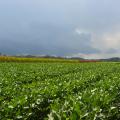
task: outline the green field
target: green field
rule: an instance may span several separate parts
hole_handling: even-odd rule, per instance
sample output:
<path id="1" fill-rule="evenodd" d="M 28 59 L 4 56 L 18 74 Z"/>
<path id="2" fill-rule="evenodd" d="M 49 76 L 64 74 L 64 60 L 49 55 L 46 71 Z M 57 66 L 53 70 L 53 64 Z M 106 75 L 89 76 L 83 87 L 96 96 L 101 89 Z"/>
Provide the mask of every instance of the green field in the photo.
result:
<path id="1" fill-rule="evenodd" d="M 54 120 L 113 120 L 120 120 L 120 63 L 61 63 L 13 63 L 0 63 L 0 120 L 41 120 L 45 119 Z"/>
<path id="2" fill-rule="evenodd" d="M 29 62 L 29 63 L 33 62 L 48 63 L 55 63 L 53 62 L 60 63 L 79 63 L 80 61 L 79 60 L 75 60 L 62 58 L 45 58 L 39 57 L 41 58 L 37 57 L 39 58 L 35 57 L 28 58 L 26 57 L 20 57 L 14 56 L 16 57 L 12 56 L 0 56 L 0 62 L 17 62 L 22 63 Z"/>

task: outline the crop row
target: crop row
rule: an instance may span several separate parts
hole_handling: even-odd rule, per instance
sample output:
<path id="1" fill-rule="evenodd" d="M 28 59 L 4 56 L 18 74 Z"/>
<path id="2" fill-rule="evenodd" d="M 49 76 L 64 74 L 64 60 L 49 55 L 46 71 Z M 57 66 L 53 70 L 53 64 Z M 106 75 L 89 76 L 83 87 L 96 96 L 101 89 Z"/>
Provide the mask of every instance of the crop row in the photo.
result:
<path id="1" fill-rule="evenodd" d="M 71 119 L 71 120 L 82 119 L 90 120 L 97 119 L 114 119 L 112 118 L 118 119 L 120 118 L 119 114 L 120 108 L 119 104 L 120 98 L 119 99 L 120 89 L 120 74 L 119 76 L 120 65 L 116 63 L 90 63 L 78 64 L 56 63 L 52 64 L 48 63 L 18 63 L 0 63 L 0 75 L 1 79 L 0 84 L 0 119 L 30 119 L 34 120 L 38 119 L 55 119 L 62 120 Z"/>
<path id="2" fill-rule="evenodd" d="M 10 56 L 0 56 L 0 62 L 21 62 L 19 63 L 24 62 L 22 63 L 27 62 L 31 62 L 29 63 L 34 62 L 49 63 L 54 63 L 55 62 L 60 63 L 58 62 L 67 63 L 78 63 L 79 61 L 80 60 L 76 60 L 61 58 L 51 58 L 37 57 L 24 57 Z"/>

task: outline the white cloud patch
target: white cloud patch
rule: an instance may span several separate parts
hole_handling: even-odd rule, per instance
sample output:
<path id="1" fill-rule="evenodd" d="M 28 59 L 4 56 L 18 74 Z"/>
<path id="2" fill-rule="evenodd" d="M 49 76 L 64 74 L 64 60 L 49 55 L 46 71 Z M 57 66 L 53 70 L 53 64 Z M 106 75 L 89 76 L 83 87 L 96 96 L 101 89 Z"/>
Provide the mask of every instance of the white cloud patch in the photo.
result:
<path id="1" fill-rule="evenodd" d="M 85 54 L 87 53 L 81 53 L 73 54 L 72 57 L 80 57 L 90 59 L 95 59 L 93 58 L 98 59 L 107 58 L 116 57 L 120 57 L 120 32 L 118 28 L 114 27 L 114 29 L 110 30 L 108 30 L 105 32 L 98 33 L 98 31 L 94 31 L 93 33 L 92 29 L 90 32 L 86 30 L 81 30 L 78 28 L 75 29 L 75 32 L 79 35 L 84 35 L 82 34 L 86 35 L 90 34 L 91 38 L 89 46 L 91 46 L 91 47 L 96 49 L 100 51 L 101 52 L 95 53 L 91 53 Z"/>
<path id="2" fill-rule="evenodd" d="M 79 35 L 85 32 L 83 32 L 83 31 L 77 28 L 75 29 L 75 33 L 79 34 Z"/>
<path id="3" fill-rule="evenodd" d="M 114 49 L 112 50 L 120 51 L 120 32 L 119 31 L 117 32 L 107 32 L 103 34 L 98 34 L 100 35 L 94 34 L 92 36 L 92 46 L 100 50 L 102 50 L 100 51 L 106 53 L 108 51 Z"/>
<path id="4" fill-rule="evenodd" d="M 78 57 L 88 59 L 101 59 L 115 57 L 120 57 L 120 54 L 118 53 L 101 53 L 93 54 L 95 53 L 91 54 L 87 54 L 80 53 L 76 54 L 75 54 L 70 57 Z"/>
<path id="5" fill-rule="evenodd" d="M 75 31 L 76 34 L 80 35 L 84 34 L 89 35 L 92 34 L 86 30 L 80 29 L 81 28 L 76 28 Z"/>
<path id="6" fill-rule="evenodd" d="M 116 32 L 118 33 L 111 33 L 104 36 L 103 35 L 102 43 L 103 41 L 103 46 L 107 49 L 113 48 L 116 49 L 120 49 L 120 32 Z"/>

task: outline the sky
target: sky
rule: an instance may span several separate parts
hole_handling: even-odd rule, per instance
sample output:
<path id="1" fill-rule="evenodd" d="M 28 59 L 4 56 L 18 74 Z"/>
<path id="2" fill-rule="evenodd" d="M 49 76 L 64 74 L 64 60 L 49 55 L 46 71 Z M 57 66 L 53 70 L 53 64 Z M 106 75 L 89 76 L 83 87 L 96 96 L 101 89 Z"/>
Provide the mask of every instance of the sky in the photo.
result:
<path id="1" fill-rule="evenodd" d="M 14 55 L 28 54 L 39 55 L 45 55 L 66 56 L 81 57 L 90 59 L 93 58 L 103 58 L 116 57 L 120 57 L 120 9 L 119 4 L 120 6 L 120 0 L 0 0 L 0 52 L 5 54 Z"/>

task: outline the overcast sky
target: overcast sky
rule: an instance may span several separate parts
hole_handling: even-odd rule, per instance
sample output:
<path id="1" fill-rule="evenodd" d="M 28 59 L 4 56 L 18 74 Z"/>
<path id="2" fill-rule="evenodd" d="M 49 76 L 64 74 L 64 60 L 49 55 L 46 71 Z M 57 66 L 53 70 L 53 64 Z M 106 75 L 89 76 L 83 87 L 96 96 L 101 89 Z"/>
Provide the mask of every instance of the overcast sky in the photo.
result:
<path id="1" fill-rule="evenodd" d="M 0 0 L 0 52 L 8 54 L 27 54 L 42 55 L 49 54 L 47 55 L 69 56 L 78 56 L 88 58 L 93 58 L 120 57 L 120 0 Z"/>

